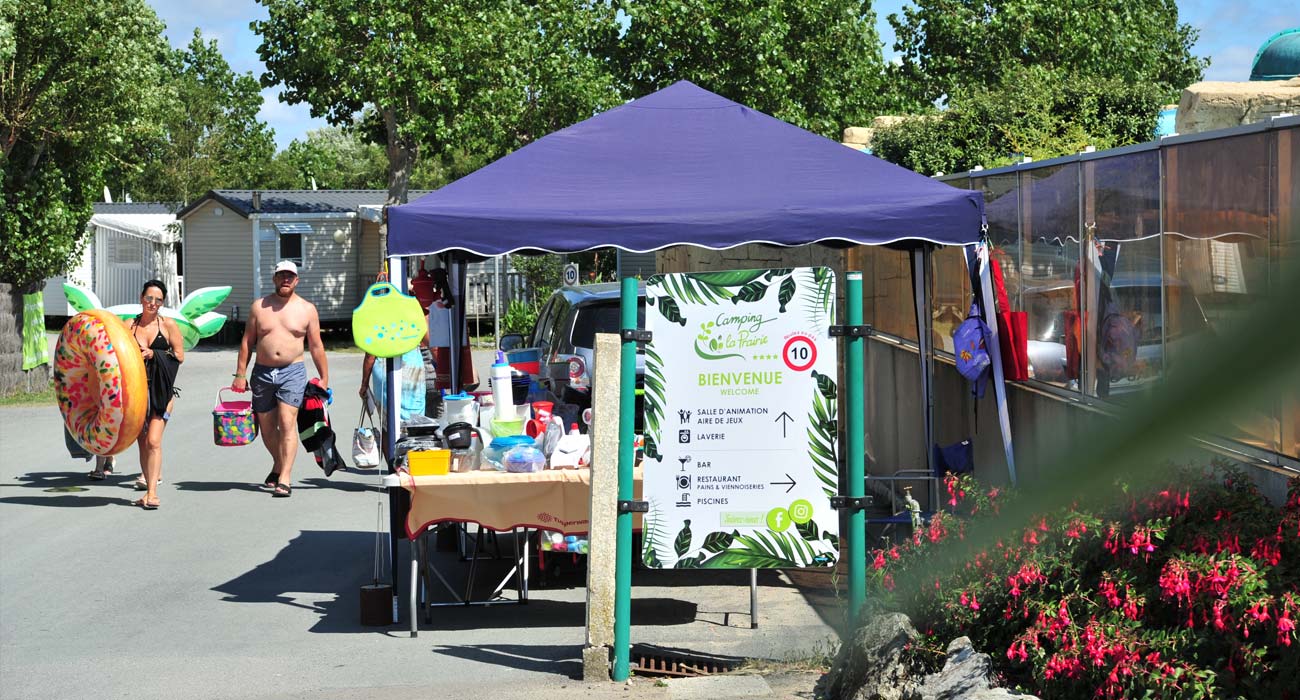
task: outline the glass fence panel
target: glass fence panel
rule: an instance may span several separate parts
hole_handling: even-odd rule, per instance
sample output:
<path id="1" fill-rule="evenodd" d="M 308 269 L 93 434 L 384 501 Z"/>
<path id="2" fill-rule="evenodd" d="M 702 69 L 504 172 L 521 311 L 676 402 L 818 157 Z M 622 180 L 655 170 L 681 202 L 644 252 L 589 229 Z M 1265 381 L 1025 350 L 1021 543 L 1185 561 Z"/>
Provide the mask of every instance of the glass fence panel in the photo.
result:
<path id="1" fill-rule="evenodd" d="M 933 286 L 931 305 L 933 347 L 939 352 L 953 353 L 953 334 L 958 326 L 964 321 L 972 301 L 972 292 L 966 268 L 964 248 L 957 246 L 937 248 L 931 259 Z"/>
<path id="2" fill-rule="evenodd" d="M 880 246 L 861 246 L 859 250 L 863 280 L 863 306 L 864 322 L 885 333 L 904 338 L 915 342 L 917 338 L 912 282 L 908 252 Z"/>
<path id="3" fill-rule="evenodd" d="M 1250 308 L 1269 291 L 1270 234 L 1275 235 L 1275 218 L 1269 204 L 1275 195 L 1274 158 L 1275 133 L 1264 132 L 1234 137 L 1174 145 L 1163 149 L 1165 184 L 1164 264 L 1166 279 L 1166 360 L 1171 368 L 1196 352 L 1198 341 L 1207 331 L 1221 336 L 1232 332 L 1249 317 Z M 1241 412 L 1220 430 L 1225 435 L 1262 449 L 1277 451 L 1280 443 L 1278 406 L 1274 401 Z"/>
<path id="4" fill-rule="evenodd" d="M 1032 375 L 1036 379 L 1075 391 L 1079 389 L 1078 374 L 1079 354 L 1075 331 L 1079 327 L 1080 307 L 1075 281 L 1078 269 L 1080 230 L 1079 163 L 1070 163 L 1021 172 L 1021 233 L 1023 257 L 1019 269 L 1021 280 L 1021 307 L 1027 314 L 1027 347 Z"/>
<path id="5" fill-rule="evenodd" d="M 992 244 L 992 256 L 998 260 L 1003 272 L 1012 310 L 1020 310 L 1020 275 L 1019 176 L 1016 172 L 1005 174 L 971 178 L 971 187 L 984 193 L 988 236 Z"/>
<path id="6" fill-rule="evenodd" d="M 1155 150 L 1084 162 L 1085 221 L 1091 226 L 1092 242 L 1082 266 L 1087 287 L 1087 297 L 1083 338 L 1089 375 L 1088 394 L 1117 401 L 1153 387 L 1162 374 L 1164 357 L 1164 320 L 1162 300 L 1166 294 L 1181 298 L 1180 289 L 1163 278 L 1160 257 L 1160 155 Z M 1202 332 L 1205 327 L 1187 323 L 1188 332 Z"/>
<path id="7" fill-rule="evenodd" d="M 1278 184 L 1277 215 L 1277 257 L 1279 264 L 1288 275 L 1300 275 L 1300 126 L 1277 131 L 1277 164 L 1275 170 Z M 1281 452 L 1293 458 L 1300 459 L 1300 387 L 1293 386 L 1282 395 L 1281 416 Z"/>

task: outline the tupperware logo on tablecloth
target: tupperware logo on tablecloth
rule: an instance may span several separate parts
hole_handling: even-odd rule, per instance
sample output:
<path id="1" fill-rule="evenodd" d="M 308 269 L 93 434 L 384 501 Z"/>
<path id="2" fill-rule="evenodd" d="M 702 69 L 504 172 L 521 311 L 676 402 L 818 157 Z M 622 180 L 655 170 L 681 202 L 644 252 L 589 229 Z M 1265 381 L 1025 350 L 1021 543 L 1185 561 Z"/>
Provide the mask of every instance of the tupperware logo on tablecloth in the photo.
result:
<path id="1" fill-rule="evenodd" d="M 548 512 L 541 512 L 536 515 L 537 521 L 541 523 L 553 523 L 564 528 L 569 528 L 576 525 L 586 525 L 590 523 L 588 519 L 568 521 L 558 518 Z"/>

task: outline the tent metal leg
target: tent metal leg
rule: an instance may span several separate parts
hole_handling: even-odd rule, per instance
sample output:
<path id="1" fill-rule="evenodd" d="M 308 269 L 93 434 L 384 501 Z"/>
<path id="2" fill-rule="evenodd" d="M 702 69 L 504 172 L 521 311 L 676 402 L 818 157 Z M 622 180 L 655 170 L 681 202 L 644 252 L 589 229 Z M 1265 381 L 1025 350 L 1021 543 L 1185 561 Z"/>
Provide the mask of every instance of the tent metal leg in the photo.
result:
<path id="1" fill-rule="evenodd" d="M 757 569 L 751 567 L 750 572 L 750 605 L 751 629 L 758 629 L 758 618 L 757 573 Z"/>
<path id="2" fill-rule="evenodd" d="M 924 448 L 924 463 L 929 474 L 934 474 L 933 453 L 933 446 L 935 442 L 933 413 L 932 316 L 930 312 L 931 266 L 931 246 L 925 245 L 911 251 L 915 314 L 918 334 L 921 386 L 923 404 Z"/>

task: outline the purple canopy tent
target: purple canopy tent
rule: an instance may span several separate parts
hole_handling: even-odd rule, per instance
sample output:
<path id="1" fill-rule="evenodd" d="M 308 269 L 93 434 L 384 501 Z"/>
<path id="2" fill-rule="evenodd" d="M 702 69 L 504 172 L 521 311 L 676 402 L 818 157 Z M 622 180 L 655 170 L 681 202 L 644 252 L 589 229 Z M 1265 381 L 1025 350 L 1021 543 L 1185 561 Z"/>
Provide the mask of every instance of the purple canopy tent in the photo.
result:
<path id="1" fill-rule="evenodd" d="M 413 202 L 389 209 L 388 255 L 405 256 L 460 251 L 489 256 L 524 250 L 564 253 L 611 245 L 632 252 L 646 252 L 683 244 L 721 250 L 752 242 L 794 247 L 811 243 L 964 245 L 978 240 L 984 202 L 980 192 L 961 190 L 843 146 L 683 81 L 554 133 Z"/>
<path id="2" fill-rule="evenodd" d="M 680 244 L 723 250 L 752 242 L 791 247 L 817 243 L 836 245 L 889 245 L 911 249 L 915 271 L 926 269 L 932 245 L 969 245 L 980 239 L 983 216 L 983 194 L 954 187 L 856 151 L 683 81 L 544 137 L 416 201 L 387 209 L 387 252 L 399 281 L 402 256 L 446 254 L 456 278 L 463 278 L 464 258 L 520 252 L 570 253 L 611 245 L 630 252 L 649 252 Z M 931 443 L 928 287 L 918 281 L 916 298 L 922 353 L 922 390 L 926 398 L 926 454 Z M 452 385 L 460 387 L 459 353 L 452 352 Z M 464 327 L 458 318 L 451 326 L 455 335 Z"/>

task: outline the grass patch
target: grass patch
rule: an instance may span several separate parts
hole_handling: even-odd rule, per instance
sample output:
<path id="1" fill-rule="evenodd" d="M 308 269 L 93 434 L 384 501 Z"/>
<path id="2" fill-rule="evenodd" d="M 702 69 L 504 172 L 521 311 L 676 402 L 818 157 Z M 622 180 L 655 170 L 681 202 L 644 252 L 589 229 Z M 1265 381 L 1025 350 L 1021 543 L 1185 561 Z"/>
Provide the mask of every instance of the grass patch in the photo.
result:
<path id="1" fill-rule="evenodd" d="M 801 671 L 816 672 L 825 672 L 831 667 L 838 653 L 840 643 L 836 638 L 829 638 L 816 643 L 810 649 L 790 652 L 782 659 L 747 659 L 735 669 L 735 673 L 772 673 Z"/>
<path id="2" fill-rule="evenodd" d="M 56 404 L 56 396 L 52 386 L 41 391 L 35 392 L 18 392 L 8 396 L 0 397 L 0 406 L 52 405 Z"/>

